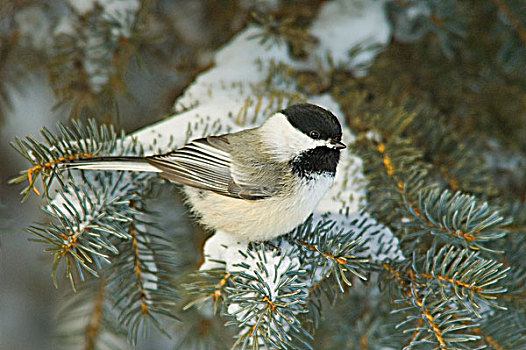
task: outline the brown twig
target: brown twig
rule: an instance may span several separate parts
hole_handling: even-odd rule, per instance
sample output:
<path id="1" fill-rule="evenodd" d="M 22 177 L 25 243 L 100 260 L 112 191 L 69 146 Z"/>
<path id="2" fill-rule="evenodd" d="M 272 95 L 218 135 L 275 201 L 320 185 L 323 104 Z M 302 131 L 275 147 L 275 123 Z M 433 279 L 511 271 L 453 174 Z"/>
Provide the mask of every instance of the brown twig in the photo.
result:
<path id="1" fill-rule="evenodd" d="M 478 335 L 482 336 L 486 343 L 490 345 L 496 350 L 504 350 L 506 349 L 499 344 L 497 342 L 494 338 L 488 335 L 483 333 L 482 329 L 479 327 L 474 327 L 473 329 L 475 333 L 479 334 Z"/>
<path id="2" fill-rule="evenodd" d="M 222 279 L 218 283 L 216 288 L 212 294 L 212 298 L 214 301 L 218 300 L 222 293 L 223 286 L 225 285 L 230 277 L 230 275 L 229 273 L 225 273 Z"/>
<path id="3" fill-rule="evenodd" d="M 141 308 L 141 312 L 144 314 L 148 313 L 149 308 L 146 302 L 146 295 L 142 281 L 142 274 L 141 263 L 139 257 L 139 242 L 137 237 L 138 233 L 133 223 L 131 223 L 129 227 L 129 231 L 131 238 L 134 260 L 134 268 L 136 277 L 138 281 L 137 286 L 139 290 L 139 295 Z M 130 205 L 133 206 L 133 203 Z"/>
<path id="4" fill-rule="evenodd" d="M 406 197 L 408 205 L 410 206 L 412 210 L 421 220 L 426 222 L 430 227 L 437 227 L 437 225 L 436 225 L 427 218 L 421 214 L 421 213 L 418 209 L 410 199 Z M 470 242 L 474 240 L 476 238 L 474 234 L 468 233 L 458 230 L 453 233 L 463 238 Z M 397 186 L 401 194 L 401 195 L 405 196 L 406 192 L 405 191 L 405 186 L 402 182 L 398 182 L 398 186 Z M 453 234 L 452 232 L 448 231 L 448 233 Z M 475 233 L 479 233 L 478 231 Z M 438 227 L 441 228 L 443 227 Z"/>
<path id="5" fill-rule="evenodd" d="M 65 162 L 84 157 L 89 157 L 93 156 L 89 153 L 81 153 L 77 154 L 71 154 L 66 157 L 62 156 L 51 160 L 42 164 L 38 164 L 32 167 L 27 170 L 27 176 L 29 184 L 34 192 L 38 195 L 40 195 L 40 193 L 34 185 L 34 181 L 33 176 L 34 174 L 38 174 L 44 170 L 50 170 L 54 165 Z"/>
<path id="6" fill-rule="evenodd" d="M 302 240 L 295 238 L 294 240 L 299 243 L 306 248 L 312 251 L 315 251 L 321 254 L 325 257 L 329 258 L 337 263 L 342 265 L 347 263 L 347 259 L 344 257 L 337 257 L 329 253 L 320 251 L 317 247 L 306 242 Z"/>
<path id="7" fill-rule="evenodd" d="M 391 265 L 385 263 L 381 265 L 400 283 L 400 284 L 407 293 L 414 296 L 415 302 L 420 309 L 425 319 L 433 331 L 436 339 L 439 344 L 441 349 L 446 349 L 446 345 L 441 333 L 441 331 L 437 325 L 432 314 L 428 311 L 418 293 L 418 290 L 416 286 L 416 276 L 412 269 L 409 269 L 407 273 L 409 280 L 414 283 L 409 284 L 407 280 L 403 278 L 400 272 L 395 270 Z M 416 337 L 417 333 L 416 331 L 413 333 L 409 343 Z M 420 323 L 423 321 L 417 321 Z"/>
<path id="8" fill-rule="evenodd" d="M 408 347 L 416 338 L 419 332 L 419 328 L 421 327 L 423 323 L 423 319 L 421 318 L 420 317 L 417 321 L 417 324 L 414 331 L 413 332 L 407 344 L 404 348 L 404 349 Z"/>
<path id="9" fill-rule="evenodd" d="M 471 290 L 475 292 L 481 292 L 483 288 L 476 286 L 472 286 L 472 285 L 452 278 L 444 276 L 439 275 L 435 275 L 424 273 L 420 273 L 419 276 L 426 278 L 436 278 L 440 280 L 446 281 L 452 284 L 456 284 L 457 285 Z"/>
<path id="10" fill-rule="evenodd" d="M 422 313 L 432 329 L 436 339 L 439 344 L 441 349 L 446 349 L 446 345 L 441 333 L 441 331 L 434 320 L 434 318 L 424 305 L 422 299 L 418 296 L 418 292 L 416 288 L 414 282 L 411 286 L 411 289 L 415 298 L 415 302 L 419 307 Z M 415 280 L 414 272 L 410 268 L 409 273 L 411 280 Z"/>
<path id="11" fill-rule="evenodd" d="M 526 31 L 522 26 L 520 22 L 513 12 L 514 11 L 511 11 L 507 4 L 500 0 L 492 0 L 493 2 L 497 7 L 511 23 L 519 36 L 524 45 L 526 46 Z"/>
<path id="12" fill-rule="evenodd" d="M 92 350 L 95 348 L 96 340 L 98 336 L 100 328 L 103 315 L 103 305 L 105 298 L 105 290 L 106 284 L 104 279 L 101 279 L 99 282 L 98 292 L 95 299 L 90 319 L 87 326 L 85 330 L 85 337 L 84 350 Z"/>

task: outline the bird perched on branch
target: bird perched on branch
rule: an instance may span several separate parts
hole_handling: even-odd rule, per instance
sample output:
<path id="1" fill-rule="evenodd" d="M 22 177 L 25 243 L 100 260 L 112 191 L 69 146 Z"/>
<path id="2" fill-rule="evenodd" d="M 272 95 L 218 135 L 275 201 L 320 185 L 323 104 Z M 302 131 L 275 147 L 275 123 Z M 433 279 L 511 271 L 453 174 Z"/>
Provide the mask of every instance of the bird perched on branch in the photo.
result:
<path id="1" fill-rule="evenodd" d="M 304 103 L 293 105 L 274 114 L 259 127 L 222 135 L 197 139 L 176 150 L 163 154 L 142 157 L 130 156 L 82 158 L 63 164 L 67 167 L 88 170 L 123 170 L 157 172 L 160 176 L 176 183 L 182 184 L 188 203 L 203 225 L 214 230 L 220 229 L 245 240 L 254 241 L 267 240 L 288 232 L 304 221 L 313 211 L 333 182 L 341 150 L 347 147 L 341 142 L 342 129 L 338 120 L 331 112 L 316 105 Z"/>

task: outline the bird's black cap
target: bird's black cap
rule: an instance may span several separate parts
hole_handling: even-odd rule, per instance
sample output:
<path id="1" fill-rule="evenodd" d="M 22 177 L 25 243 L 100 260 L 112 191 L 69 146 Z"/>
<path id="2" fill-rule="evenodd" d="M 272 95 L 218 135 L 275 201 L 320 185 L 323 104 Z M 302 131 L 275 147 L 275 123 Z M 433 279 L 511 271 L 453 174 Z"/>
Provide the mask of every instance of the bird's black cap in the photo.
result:
<path id="1" fill-rule="evenodd" d="M 288 119 L 292 126 L 301 131 L 308 136 L 311 131 L 317 131 L 320 135 L 320 139 L 327 140 L 332 139 L 336 141 L 340 141 L 342 136 L 342 131 L 341 126 L 338 120 L 330 111 L 315 105 L 307 103 L 293 105 L 281 111 Z"/>

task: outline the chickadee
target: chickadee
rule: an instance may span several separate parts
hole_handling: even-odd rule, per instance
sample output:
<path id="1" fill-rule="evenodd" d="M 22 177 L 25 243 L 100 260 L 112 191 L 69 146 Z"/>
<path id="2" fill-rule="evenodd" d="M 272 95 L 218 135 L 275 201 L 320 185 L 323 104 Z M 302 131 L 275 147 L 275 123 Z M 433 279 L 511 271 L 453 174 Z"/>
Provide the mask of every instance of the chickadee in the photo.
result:
<path id="1" fill-rule="evenodd" d="M 101 157 L 80 159 L 69 163 L 66 167 L 82 169 L 147 171 L 159 173 L 161 177 L 182 185 L 193 213 L 197 215 L 203 225 L 213 230 L 222 230 L 245 240 L 252 241 L 268 240 L 290 231 L 305 220 L 313 211 L 333 182 L 341 150 L 347 147 L 341 142 L 342 132 L 340 123 L 331 112 L 313 104 L 304 103 L 293 105 L 273 115 L 260 126 L 233 133 L 196 139 L 183 147 L 165 154 L 142 157 Z"/>

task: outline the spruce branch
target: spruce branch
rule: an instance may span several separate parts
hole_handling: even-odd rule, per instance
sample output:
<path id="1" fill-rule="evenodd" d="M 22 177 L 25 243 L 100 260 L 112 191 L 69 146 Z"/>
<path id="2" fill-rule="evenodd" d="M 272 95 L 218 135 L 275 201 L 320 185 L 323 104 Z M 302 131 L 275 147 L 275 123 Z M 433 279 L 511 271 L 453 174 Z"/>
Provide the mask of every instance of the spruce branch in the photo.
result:
<path id="1" fill-rule="evenodd" d="M 228 298 L 227 295 L 226 287 L 232 286 L 232 275 L 225 271 L 225 267 L 219 268 L 204 270 L 199 270 L 198 272 L 189 275 L 189 282 L 183 285 L 185 288 L 192 300 L 184 306 L 183 310 L 187 310 L 195 306 L 199 308 L 205 306 L 208 302 L 213 301 L 214 314 L 224 311 Z"/>
<path id="2" fill-rule="evenodd" d="M 389 274 L 389 278 L 399 286 L 402 296 L 408 294 L 411 289 L 427 295 L 434 295 L 450 302 L 454 302 L 480 318 L 482 310 L 488 310 L 482 305 L 497 309 L 507 309 L 496 303 L 496 299 L 508 291 L 506 287 L 504 287 L 510 268 L 504 268 L 503 264 L 491 259 L 485 259 L 481 257 L 479 252 L 473 252 L 466 248 L 462 249 L 452 245 L 446 245 L 437 251 L 433 248 L 429 249 L 423 257 L 418 258 L 415 253 L 412 263 L 406 262 L 384 262 L 381 266 Z"/>
<path id="3" fill-rule="evenodd" d="M 491 208 L 487 202 L 480 203 L 477 198 L 460 192 L 452 193 L 447 190 L 436 189 L 423 190 L 418 193 L 418 203 L 413 203 L 408 197 L 404 196 L 406 215 L 416 220 L 401 224 L 411 232 L 405 238 L 419 237 L 430 234 L 447 242 L 453 240 L 460 244 L 475 250 L 482 249 L 488 251 L 492 251 L 485 243 L 502 238 L 506 235 L 506 231 L 503 227 L 512 221 L 503 217 L 498 211 Z"/>
<path id="4" fill-rule="evenodd" d="M 391 312 L 403 314 L 406 318 L 396 325 L 396 329 L 402 329 L 404 333 L 410 334 L 404 349 L 411 349 L 423 344 L 431 344 L 433 349 L 445 349 L 449 348 L 460 349 L 470 349 L 469 345 L 464 343 L 477 341 L 480 337 L 470 333 L 477 325 L 473 320 L 469 311 L 431 288 L 424 288 L 417 282 L 418 276 L 412 268 L 408 268 L 404 276 L 397 271 L 388 264 L 384 264 L 385 268 L 394 275 L 401 292 L 401 298 L 395 302 L 405 305 Z"/>
<path id="5" fill-rule="evenodd" d="M 286 240 L 301 252 L 300 258 L 307 269 L 309 277 L 306 282 L 309 286 L 306 306 L 308 310 L 308 316 L 306 320 L 312 327 L 312 333 L 318 327 L 322 315 L 323 299 L 333 303 L 352 285 L 352 280 L 355 276 L 363 280 L 367 280 L 369 276 L 369 264 L 370 258 L 365 251 L 365 246 L 368 241 L 364 237 L 367 232 L 371 237 L 377 234 L 377 229 L 364 217 L 352 221 L 353 229 L 346 228 L 336 229 L 336 221 L 323 217 L 316 222 L 311 218 L 294 230 Z M 374 254 L 381 254 L 380 252 L 368 252 Z"/>
<path id="6" fill-rule="evenodd" d="M 338 287 L 340 293 L 344 292 L 344 285 L 351 286 L 351 276 L 356 276 L 363 280 L 367 280 L 367 265 L 369 258 L 362 255 L 366 241 L 361 237 L 361 233 L 367 230 L 367 226 L 360 228 L 362 232 L 357 232 L 351 229 L 343 229 L 335 230 L 335 221 L 323 219 L 314 223 L 312 215 L 307 221 L 298 227 L 292 232 L 290 242 L 298 247 L 304 252 L 303 256 L 313 267 L 311 271 L 312 284 L 317 283 L 316 275 L 327 278 L 331 277 Z"/>
<path id="7" fill-rule="evenodd" d="M 384 296 L 379 291 L 376 281 L 377 273 L 372 273 L 371 282 L 366 284 L 358 283 L 330 306 L 325 303 L 323 316 L 320 320 L 320 324 L 315 333 L 315 349 L 380 349 L 387 348 L 402 349 L 402 341 L 406 340 L 406 337 L 400 337 L 399 332 L 393 331 L 393 327 L 387 327 L 394 317 L 390 312 L 393 306 L 387 302 L 383 302 Z"/>
<path id="8" fill-rule="evenodd" d="M 424 262 L 420 264 L 414 263 L 413 266 L 423 265 L 422 269 L 413 275 L 422 281 L 417 282 L 426 288 L 438 289 L 445 299 L 454 295 L 459 303 L 462 303 L 480 318 L 482 309 L 481 302 L 494 308 L 506 309 L 493 302 L 496 298 L 506 292 L 507 288 L 497 283 L 506 278 L 509 268 L 504 268 L 502 264 L 494 260 L 481 258 L 477 252 L 470 251 L 452 246 L 444 246 L 437 253 L 433 248 L 428 251 Z"/>
<path id="9" fill-rule="evenodd" d="M 111 255 L 118 254 L 118 250 L 111 237 L 119 239 L 128 239 L 129 235 L 123 226 L 132 220 L 135 211 L 129 209 L 129 201 L 137 196 L 131 193 L 127 198 L 119 196 L 121 188 L 102 184 L 85 183 L 81 185 L 71 183 L 60 193 L 55 202 L 52 202 L 43 210 L 54 220 L 47 224 L 31 226 L 28 231 L 38 237 L 38 241 L 45 243 L 52 247 L 45 249 L 53 254 L 52 277 L 56 286 L 56 270 L 60 262 L 64 259 L 66 266 L 66 276 L 74 286 L 74 277 L 72 268 L 76 267 L 81 279 L 84 279 L 82 271 L 84 270 L 95 276 L 99 276 L 96 270 L 101 268 L 103 262 L 110 262 Z M 117 183 L 121 180 L 122 174 L 117 179 Z"/>
<path id="10" fill-rule="evenodd" d="M 145 220 L 146 216 L 143 209 L 144 203 L 134 202 L 130 205 L 139 210 L 139 214 L 135 216 L 134 220 L 128 223 L 129 239 L 121 241 L 118 246 L 119 254 L 113 258 L 112 263 L 107 272 L 109 281 L 108 286 L 114 306 L 118 313 L 119 322 L 128 327 L 128 335 L 131 342 L 135 344 L 140 331 L 146 321 L 150 321 L 162 332 L 169 335 L 159 317 L 176 318 L 174 308 L 180 296 L 172 282 L 172 274 L 174 263 L 173 256 L 168 253 L 172 248 L 166 239 L 154 233 L 155 225 Z"/>
<path id="11" fill-rule="evenodd" d="M 382 131 L 396 133 L 385 141 L 381 141 L 382 135 L 375 136 L 369 132 L 369 136 L 364 135 L 355 143 L 354 148 L 365 160 L 365 172 L 368 177 L 368 201 L 367 208 L 374 213 L 380 219 L 391 226 L 400 220 L 399 209 L 399 204 L 403 196 L 416 197 L 419 190 L 429 185 L 429 174 L 432 167 L 423 161 L 422 152 L 412 146 L 408 139 L 395 136 L 403 130 Z"/>
<path id="12" fill-rule="evenodd" d="M 33 139 L 17 140 L 15 147 L 35 165 L 14 181 L 28 180 L 29 184 L 23 191 L 25 198 L 34 185 L 32 175 L 41 175 L 49 203 L 42 209 L 52 218 L 49 223 L 30 227 L 29 232 L 37 236 L 37 240 L 50 246 L 47 250 L 53 255 L 52 272 L 53 282 L 57 285 L 56 272 L 60 263 L 64 261 L 66 277 L 75 289 L 75 271 L 83 281 L 85 271 L 96 277 L 102 276 L 108 281 L 106 291 L 116 311 L 119 322 L 129 328 L 128 334 L 130 339 L 135 342 L 140 330 L 148 319 L 161 330 L 164 330 L 157 316 L 173 317 L 173 307 L 178 295 L 171 283 L 170 271 L 173 265 L 170 243 L 155 232 L 156 226 L 148 217 L 144 196 L 150 191 L 151 174 L 132 172 L 87 172 L 61 171 L 60 164 L 82 156 L 136 154 L 141 154 L 141 149 L 133 142 L 125 142 L 122 135 L 119 139 L 111 127 L 99 126 L 91 119 L 87 125 L 75 121 L 72 127 L 58 126 L 59 134 L 55 136 L 46 130 L 41 131 L 46 143 L 40 143 Z M 50 199 L 49 187 L 55 177 L 59 183 L 54 199 Z"/>
<path id="13" fill-rule="evenodd" d="M 435 39 L 434 44 L 438 46 L 446 57 L 450 59 L 454 58 L 455 50 L 460 44 L 460 38 L 465 36 L 468 23 L 464 16 L 458 15 L 465 10 L 463 6 L 455 1 L 446 1 L 438 2 L 426 0 L 422 1 L 396 1 L 388 4 L 393 17 L 394 34 L 397 39 L 401 41 L 413 41 L 421 39 L 426 33 L 431 33 Z"/>
<path id="14" fill-rule="evenodd" d="M 232 328 L 225 328 L 223 318 L 213 316 L 204 309 L 190 308 L 181 314 L 181 321 L 176 323 L 174 326 L 173 334 L 177 335 L 174 340 L 173 349 L 189 349 L 212 350 L 226 350 L 231 349 L 232 341 L 235 335 Z"/>
<path id="15" fill-rule="evenodd" d="M 193 281 L 185 287 L 198 297 L 184 308 L 195 305 L 204 306 L 214 304 L 214 311 L 221 310 L 230 318 L 228 325 L 236 325 L 239 329 L 235 347 L 245 348 L 250 347 L 258 348 L 271 347 L 290 349 L 311 347 L 311 334 L 321 318 L 322 299 L 325 295 L 332 300 L 345 291 L 345 287 L 350 286 L 353 276 L 366 279 L 368 257 L 365 253 L 365 233 L 372 236 L 376 233 L 375 227 L 369 220 L 362 218 L 353 220 L 352 229 L 327 216 L 320 216 L 315 221 L 313 216 L 290 234 L 265 244 L 258 245 L 252 244 L 235 252 L 224 255 L 229 261 L 221 263 L 219 269 L 200 271 L 197 281 Z M 342 214 L 340 220 L 352 220 Z"/>
<path id="16" fill-rule="evenodd" d="M 65 302 L 61 305 L 56 317 L 58 326 L 55 330 L 54 335 L 54 342 L 57 347 L 61 349 L 69 349 L 73 346 L 88 350 L 101 349 L 101 350 L 122 348 L 126 346 L 126 337 L 125 332 L 118 322 L 113 312 L 108 296 L 106 288 L 107 279 L 101 278 L 99 279 L 91 279 L 85 283 L 74 294 L 70 291 L 66 293 Z"/>
<path id="17" fill-rule="evenodd" d="M 492 314 L 488 314 L 481 322 L 479 327 L 474 328 L 475 333 L 480 336 L 484 344 L 490 349 L 498 350 L 509 349 L 521 349 L 526 347 L 526 316 L 518 310 L 514 310 L 511 312 L 498 311 Z"/>
<path id="18" fill-rule="evenodd" d="M 369 273 L 381 264 L 389 277 L 385 279 L 404 307 L 394 316 L 406 320 L 398 325 L 406 337 L 395 344 L 385 344 L 393 348 L 470 348 L 519 349 L 524 347 L 524 286 L 522 225 L 518 219 L 511 228 L 503 214 L 484 205 L 491 188 L 480 160 L 486 154 L 480 143 L 470 144 L 473 139 L 447 128 L 436 128 L 430 114 L 393 104 L 378 110 L 367 102 L 385 94 L 340 82 L 355 78 L 349 67 L 336 66 L 328 48 L 328 68 L 318 72 L 294 70 L 293 66 L 317 66 L 312 62 L 288 62 L 288 56 L 270 53 L 285 62 L 281 68 L 286 80 L 273 73 L 262 84 L 250 80 L 251 71 L 218 64 L 217 69 L 229 72 L 220 83 L 208 80 L 208 74 L 197 80 L 179 106 L 190 106 L 184 117 L 189 125 L 169 124 L 187 132 L 185 140 L 256 123 L 273 109 L 296 99 L 328 97 L 311 95 L 329 92 L 339 96 L 341 109 L 362 132 L 357 145 L 370 178 L 367 207 L 405 241 L 402 252 L 397 238 L 392 234 L 385 240 L 376 239 L 383 231 L 356 212 L 356 224 L 349 219 L 340 230 L 331 220 L 312 220 L 309 227 L 261 246 L 254 245 L 238 254 L 224 253 L 222 262 L 204 257 L 222 267 L 201 272 L 186 287 L 199 298 L 187 306 L 188 323 L 177 326 L 177 347 L 183 349 L 225 346 L 233 336 L 220 330 L 221 318 L 213 318 L 207 308 L 213 303 L 216 313 L 227 315 L 237 332 L 237 346 L 248 348 L 313 348 L 311 325 L 320 325 L 326 297 L 337 305 L 322 316 L 335 316 L 337 323 L 328 323 L 323 331 L 332 339 L 337 325 L 346 336 L 329 340 L 326 347 L 376 348 L 375 338 L 382 338 L 377 326 L 389 320 L 390 301 L 378 292 L 375 283 L 368 283 L 364 297 L 350 298 L 362 290 L 356 278 L 369 278 Z M 130 337 L 135 337 L 145 321 L 160 324 L 162 315 L 173 315 L 176 297 L 170 255 L 171 245 L 155 233 L 155 225 L 145 219 L 147 203 L 142 200 L 151 179 L 128 173 L 115 174 L 57 173 L 59 163 L 96 154 L 75 152 L 46 156 L 48 147 L 37 148 L 38 141 L 20 141 L 33 166 L 20 177 L 27 182 L 25 197 L 36 188 L 41 177 L 47 199 L 55 197 L 46 207 L 52 217 L 52 224 L 38 225 L 38 235 L 67 266 L 68 276 L 86 272 L 101 276 L 106 287 L 91 292 L 93 306 L 81 331 L 91 334 L 88 343 L 97 345 L 103 337 L 111 309 L 117 325 L 127 326 Z M 111 79 L 101 93 L 96 95 L 74 40 L 75 53 L 59 52 L 73 62 L 73 70 L 53 86 L 74 91 L 65 97 L 76 102 L 107 94 L 106 104 L 116 96 L 132 50 L 134 37 L 109 37 L 112 46 L 105 48 L 119 65 L 105 71 Z M 426 17 L 425 32 L 433 32 L 431 43 L 453 47 L 467 17 L 458 15 L 466 7 L 458 1 L 424 1 L 397 2 L 401 7 L 417 5 L 416 18 Z M 309 34 L 295 16 L 268 16 L 260 23 L 268 41 L 298 43 L 300 51 L 307 47 Z M 163 129 L 154 127 L 137 136 L 146 144 L 146 134 L 159 135 L 151 149 L 169 139 Z M 443 104 L 436 108 L 454 115 L 445 122 L 455 126 L 457 112 L 466 112 L 465 104 L 458 108 Z M 117 145 L 114 150 L 94 149 L 101 154 L 141 153 L 137 148 Z M 218 55 L 217 63 L 234 53 L 243 58 L 235 41 Z M 422 99 L 422 106 L 429 106 L 444 91 L 431 86 L 432 95 Z M 355 108 L 348 95 L 362 89 L 365 103 Z M 237 114 L 222 104 L 234 96 L 243 104 Z M 93 137 L 75 137 L 64 148 L 70 150 Z M 395 98 L 406 99 L 408 86 L 417 86 L 402 80 L 402 89 Z M 120 28 L 111 24 L 92 29 L 98 33 Z M 224 125 L 215 117 L 216 108 L 229 117 Z M 361 175 L 361 166 L 353 173 L 342 167 L 349 183 L 355 174 Z M 425 71 L 418 69 L 414 79 L 427 82 Z M 468 79 L 470 89 L 480 89 L 480 81 Z M 56 195 L 49 190 L 56 179 L 60 186 Z M 395 338 L 402 332 L 389 328 L 386 334 Z M 248 83 L 236 81 L 238 72 L 246 76 Z M 86 17 L 99 25 L 96 11 Z M 97 57 L 92 61 L 100 66 L 108 57 Z M 211 103 L 195 100 L 207 94 Z M 402 258 L 413 253 L 413 259 L 396 260 L 392 255 Z M 60 70 L 53 70 L 54 78 L 61 79 Z M 504 252 L 498 255 L 486 253 L 491 249 Z M 383 75 L 380 83 L 391 88 Z M 378 256 L 392 256 L 385 262 Z M 202 306 L 198 313 L 191 305 Z M 522 21 L 520 11 L 513 14 Z M 175 135 L 177 145 L 183 138 Z M 503 237 L 507 230 L 515 234 Z M 292 92 L 282 92 L 283 85 Z M 457 93 L 459 101 L 466 95 Z M 328 41 L 320 40 L 320 48 Z"/>
<path id="19" fill-rule="evenodd" d="M 305 58 L 311 50 L 318 44 L 318 39 L 309 32 L 304 23 L 299 25 L 299 16 L 289 16 L 281 18 L 277 17 L 276 14 L 269 14 L 253 11 L 251 14 L 252 21 L 261 27 L 261 32 L 251 37 L 251 39 L 259 39 L 259 43 L 271 47 L 274 45 L 280 46 L 283 41 L 289 45 L 291 55 L 295 57 Z M 313 13 L 309 14 L 312 18 Z"/>
<path id="20" fill-rule="evenodd" d="M 507 293 L 501 296 L 500 300 L 505 302 L 509 309 L 520 309 L 526 307 L 526 269 L 521 267 L 511 266 L 510 265 L 509 270 L 510 270 L 506 277 L 503 283 L 507 288 Z"/>
<path id="21" fill-rule="evenodd" d="M 444 186 L 455 192 L 459 190 L 469 193 L 491 196 L 496 194 L 495 179 L 489 168 L 487 159 L 481 155 L 481 149 L 488 148 L 481 139 L 470 135 L 460 134 L 457 128 L 451 125 L 445 114 L 411 98 L 406 98 L 399 103 L 379 98 L 369 101 L 367 91 L 352 91 L 341 97 L 348 111 L 350 125 L 360 132 L 355 148 L 367 161 L 367 171 L 377 172 L 383 163 L 385 174 L 396 182 L 406 183 L 412 167 L 417 167 L 424 171 L 423 176 L 427 182 Z M 347 84 L 355 90 L 362 81 L 349 79 Z M 384 72 L 376 74 L 384 76 Z M 372 181 L 373 189 L 376 181 Z M 412 156 L 412 159 L 405 157 Z"/>
<path id="22" fill-rule="evenodd" d="M 104 279 L 101 279 L 96 296 L 94 303 L 93 308 L 85 333 L 86 337 L 85 348 L 87 350 L 94 349 L 97 338 L 99 334 L 102 319 L 103 315 L 103 309 L 105 297 L 105 286 L 106 284 Z"/>
<path id="23" fill-rule="evenodd" d="M 412 262 L 383 262 L 382 267 L 387 272 L 398 297 L 397 302 L 405 305 L 396 311 L 405 314 L 405 320 L 398 323 L 397 328 L 403 329 L 404 333 L 411 334 L 406 342 L 405 348 L 410 349 L 424 343 L 434 343 L 437 348 L 448 348 L 471 349 L 469 345 L 481 339 L 479 326 L 474 316 L 483 322 L 491 314 L 490 309 L 499 312 L 507 309 L 494 301 L 508 290 L 503 285 L 509 269 L 494 260 L 481 258 L 480 253 L 452 246 L 444 246 L 438 252 L 433 248 L 427 251 L 425 258 L 417 258 L 416 253 Z"/>
<path id="24" fill-rule="evenodd" d="M 32 190 L 37 194 L 41 194 L 35 185 L 36 180 L 41 177 L 45 193 L 47 194 L 52 181 L 56 174 L 56 169 L 59 164 L 83 157 L 112 154 L 116 152 L 123 154 L 136 151 L 134 143 L 125 145 L 123 132 L 118 138 L 113 126 L 99 125 L 91 118 L 86 124 L 73 119 L 71 128 L 57 123 L 58 135 L 54 134 L 46 128 L 41 129 L 41 134 L 45 142 L 41 143 L 32 137 L 28 137 L 24 140 L 17 138 L 11 144 L 17 151 L 31 163 L 32 167 L 20 172 L 20 176 L 14 178 L 9 181 L 10 184 L 20 183 L 27 180 L 28 184 L 21 192 L 23 201 L 27 198 Z"/>
<path id="25" fill-rule="evenodd" d="M 526 28 L 524 28 L 518 18 L 505 2 L 501 0 L 491 0 L 497 7 L 500 12 L 504 14 L 504 15 L 511 23 L 515 31 L 520 38 L 524 46 L 526 47 Z"/>
<path id="26" fill-rule="evenodd" d="M 472 248 L 490 250 L 488 242 L 497 240 L 505 235 L 506 231 L 505 227 L 510 221 L 489 208 L 489 204 L 477 204 L 476 197 L 458 192 L 453 195 L 447 190 L 441 190 L 434 177 L 432 164 L 425 162 L 422 152 L 413 147 L 409 139 L 396 136 L 414 127 L 410 116 L 406 114 L 406 125 L 398 130 L 388 125 L 380 128 L 381 135 L 361 137 L 355 147 L 366 159 L 366 170 L 370 175 L 368 208 L 397 230 L 407 244 L 406 249 L 415 249 L 417 244 L 422 244 L 424 249 L 429 248 L 436 237 L 446 240 L 453 238 L 459 243 Z M 447 180 L 451 187 L 458 187 L 459 182 L 452 178 Z M 430 233 L 434 235 L 433 240 L 426 236 Z M 365 122 L 376 118 L 364 118 Z M 400 202 L 406 204 L 400 208 Z M 432 214 L 433 210 L 438 212 Z"/>
<path id="27" fill-rule="evenodd" d="M 418 115 L 405 131 L 405 136 L 411 138 L 414 146 L 422 150 L 424 159 L 433 166 L 433 180 L 448 188 L 453 192 L 459 191 L 484 196 L 493 196 L 497 194 L 495 179 L 490 170 L 487 159 L 483 155 L 487 146 L 481 138 L 471 135 L 461 134 L 458 129 L 449 120 L 447 115 L 424 104 L 420 101 L 410 99 L 403 103 L 404 108 Z"/>
<path id="28" fill-rule="evenodd" d="M 237 265 L 238 272 L 233 273 L 233 287 L 226 287 L 230 302 L 227 313 L 232 318 L 226 325 L 234 325 L 240 328 L 236 342 L 234 346 L 257 348 L 265 348 L 269 346 L 288 349 L 303 348 L 311 348 L 310 343 L 312 337 L 301 324 L 299 316 L 306 312 L 305 305 L 307 285 L 302 279 L 306 272 L 300 265 L 298 260 L 284 255 L 278 256 L 278 250 L 269 251 L 264 245 L 259 245 L 252 251 L 246 251 L 246 261 Z"/>
<path id="29" fill-rule="evenodd" d="M 434 349 L 444 349 L 451 348 L 468 349 L 471 347 L 464 343 L 473 342 L 479 339 L 478 335 L 469 334 L 476 325 L 469 316 L 469 311 L 460 308 L 455 304 L 450 304 L 447 299 L 438 298 L 433 294 L 426 294 L 422 293 L 411 283 L 411 293 L 405 301 L 411 306 L 403 309 L 407 316 L 405 321 L 398 324 L 396 328 L 405 328 L 403 332 L 411 333 L 410 343 L 405 348 L 410 349 L 418 345 L 426 343 L 431 343 Z"/>
<path id="30" fill-rule="evenodd" d="M 48 68 L 51 86 L 61 104 L 71 103 L 71 116 L 77 118 L 86 117 L 94 117 L 106 121 L 110 121 L 115 111 L 119 94 L 130 97 L 125 80 L 125 76 L 132 58 L 137 56 L 140 60 L 141 47 L 150 42 L 156 42 L 155 38 L 147 36 L 148 31 L 147 25 L 148 21 L 147 2 L 142 1 L 134 3 L 129 3 L 116 9 L 104 3 L 93 3 L 91 7 L 79 8 L 73 3 L 67 3 L 69 12 L 67 17 L 72 18 L 70 28 L 62 29 L 55 34 L 50 53 Z"/>
<path id="31" fill-rule="evenodd" d="M 334 303 L 340 294 L 338 289 L 334 288 L 333 283 L 330 279 L 330 275 L 325 275 L 311 286 L 308 291 L 308 296 L 306 300 L 306 305 L 308 312 L 307 322 L 311 323 L 306 326 L 311 326 L 307 329 L 313 334 L 319 326 L 322 319 L 323 304 L 324 298 Z"/>

